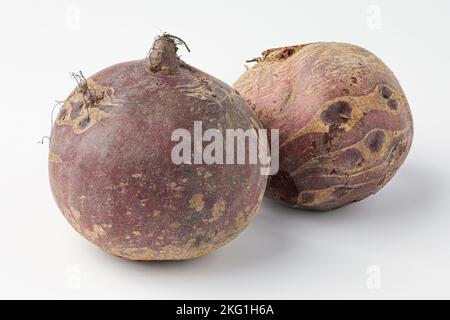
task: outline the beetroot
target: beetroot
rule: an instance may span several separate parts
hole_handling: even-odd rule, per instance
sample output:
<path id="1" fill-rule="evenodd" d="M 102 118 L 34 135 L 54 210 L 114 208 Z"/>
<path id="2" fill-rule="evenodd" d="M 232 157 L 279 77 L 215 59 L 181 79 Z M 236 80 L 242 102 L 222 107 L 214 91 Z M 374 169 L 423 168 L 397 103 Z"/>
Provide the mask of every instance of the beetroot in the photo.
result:
<path id="1" fill-rule="evenodd" d="M 280 129 L 280 170 L 277 175 L 270 177 L 266 195 L 294 207 L 317 210 L 331 210 L 362 199 L 378 191 L 392 178 L 406 157 L 411 145 L 413 134 L 412 116 L 404 93 L 393 73 L 374 55 L 360 47 L 342 43 L 315 43 L 268 50 L 264 52 L 262 58 L 257 59 L 258 63 L 241 77 L 234 86 L 256 112 L 266 129 Z"/>
<path id="2" fill-rule="evenodd" d="M 260 205 L 268 177 L 261 175 L 258 164 L 173 164 L 171 152 L 175 144 L 171 139 L 173 131 L 182 127 L 192 133 L 195 121 L 201 121 L 204 129 L 215 128 L 222 130 L 226 128 L 261 128 L 260 122 L 236 91 L 217 79 L 186 64 L 176 55 L 178 38 L 165 34 L 156 40 L 150 53 L 146 59 L 114 65 L 86 79 L 79 77 L 79 84 L 64 103 L 52 130 L 49 161 L 50 182 L 57 204 L 70 224 L 85 238 L 112 254 L 132 260 L 158 260 L 195 258 L 209 253 L 231 241 L 252 221 Z"/>

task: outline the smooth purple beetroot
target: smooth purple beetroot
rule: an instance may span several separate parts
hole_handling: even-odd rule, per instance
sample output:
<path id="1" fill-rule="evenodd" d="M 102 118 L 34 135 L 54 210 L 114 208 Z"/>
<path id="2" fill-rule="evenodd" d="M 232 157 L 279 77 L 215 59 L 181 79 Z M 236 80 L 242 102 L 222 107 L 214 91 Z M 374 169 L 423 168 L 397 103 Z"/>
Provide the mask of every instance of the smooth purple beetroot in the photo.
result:
<path id="1" fill-rule="evenodd" d="M 235 238 L 253 219 L 261 202 L 268 177 L 260 175 L 259 166 L 254 164 L 236 165 L 174 164 L 171 159 L 171 150 L 176 143 L 170 140 L 173 130 L 183 128 L 193 132 L 194 121 L 202 121 L 204 130 L 211 128 L 243 128 L 260 128 L 260 122 L 236 91 L 217 79 L 186 64 L 177 57 L 176 37 L 164 34 L 156 40 L 150 53 L 146 59 L 113 65 L 87 79 L 81 78 L 79 84 L 64 103 L 52 130 L 49 160 L 50 183 L 57 204 L 70 224 L 84 237 L 113 255 L 135 260 L 166 260 L 195 258 L 212 252 Z"/>
<path id="2" fill-rule="evenodd" d="M 334 209 L 365 198 L 381 189 L 394 175 L 407 156 L 413 138 L 413 122 L 407 99 L 395 76 L 381 60 L 366 50 L 355 45 L 340 43 L 315 43 L 303 45 L 266 50 L 254 67 L 244 73 L 234 86 L 255 111 L 266 129 L 280 129 L 280 170 L 277 175 L 270 177 L 266 195 L 294 207 L 316 210 L 327 210 Z"/>

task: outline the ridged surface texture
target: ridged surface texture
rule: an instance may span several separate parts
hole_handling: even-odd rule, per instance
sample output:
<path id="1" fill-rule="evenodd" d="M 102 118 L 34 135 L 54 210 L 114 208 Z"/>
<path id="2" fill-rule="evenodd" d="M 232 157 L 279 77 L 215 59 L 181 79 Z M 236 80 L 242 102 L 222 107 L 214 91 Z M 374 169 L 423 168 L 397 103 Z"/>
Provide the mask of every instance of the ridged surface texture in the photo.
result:
<path id="1" fill-rule="evenodd" d="M 268 196 L 291 206 L 315 210 L 328 210 L 338 208 L 367 197 L 382 188 L 394 175 L 407 156 L 412 143 L 413 125 L 411 113 L 406 97 L 395 76 L 381 60 L 366 50 L 354 45 L 342 43 L 313 43 L 304 45 L 266 50 L 255 66 L 244 73 L 234 86 L 256 113 L 265 127 L 280 130 L 280 171 L 269 179 L 267 191 Z"/>

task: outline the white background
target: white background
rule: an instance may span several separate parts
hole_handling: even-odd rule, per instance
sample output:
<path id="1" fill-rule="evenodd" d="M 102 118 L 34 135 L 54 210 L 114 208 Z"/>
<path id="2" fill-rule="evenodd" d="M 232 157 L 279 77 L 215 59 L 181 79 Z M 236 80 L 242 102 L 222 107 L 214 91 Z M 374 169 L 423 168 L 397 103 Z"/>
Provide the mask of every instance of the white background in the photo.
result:
<path id="1" fill-rule="evenodd" d="M 450 189 L 449 182 L 450 78 L 450 1 L 317 1 L 116 1 L 21 1 L 0 2 L 0 85 L 1 91 L 0 138 L 0 298 L 232 298 L 236 299 L 253 298 L 450 298 Z M 50 113 L 55 100 L 63 100 L 75 85 L 68 72 L 82 70 L 87 76 L 114 63 L 145 57 L 159 29 L 181 36 L 190 46 L 193 52 L 180 51 L 185 61 L 231 84 L 244 72 L 243 60 L 255 57 L 266 48 L 317 41 L 340 41 L 358 44 L 377 54 L 396 74 L 408 97 L 415 121 L 415 136 L 409 157 L 395 178 L 379 193 L 360 203 L 329 213 L 310 213 L 284 208 L 266 199 L 256 220 L 239 238 L 215 253 L 197 260 L 181 262 L 129 262 L 106 254 L 80 237 L 58 211 L 49 188 L 47 170 L 48 145 L 37 144 L 38 139 L 50 132 Z"/>

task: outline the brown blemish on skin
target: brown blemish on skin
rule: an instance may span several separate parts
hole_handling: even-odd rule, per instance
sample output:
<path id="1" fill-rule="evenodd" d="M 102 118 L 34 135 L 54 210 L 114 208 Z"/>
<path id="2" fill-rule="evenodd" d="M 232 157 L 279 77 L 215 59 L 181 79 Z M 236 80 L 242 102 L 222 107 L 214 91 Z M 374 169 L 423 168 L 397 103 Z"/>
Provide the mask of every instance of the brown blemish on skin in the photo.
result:
<path id="1" fill-rule="evenodd" d="M 77 210 L 75 208 L 71 208 L 71 212 L 73 217 L 74 217 L 75 220 L 79 221 L 81 217 L 81 213 Z"/>
<path id="2" fill-rule="evenodd" d="M 215 184 L 209 183 L 208 182 L 204 184 L 205 189 L 207 192 L 211 192 L 216 190 L 217 188 L 217 186 Z"/>
<path id="3" fill-rule="evenodd" d="M 178 229 L 182 226 L 181 225 L 180 223 L 173 223 L 169 225 L 169 228 L 174 229 Z"/>
<path id="4" fill-rule="evenodd" d="M 300 202 L 303 204 L 307 204 L 313 202 L 315 198 L 315 194 L 312 192 L 302 192 L 300 195 Z"/>
<path id="5" fill-rule="evenodd" d="M 70 102 L 71 106 L 71 110 L 77 112 L 79 112 L 84 105 L 85 104 L 81 101 L 79 100 L 75 100 Z"/>
<path id="6" fill-rule="evenodd" d="M 334 190 L 334 186 L 333 188 L 317 190 L 313 192 L 314 196 L 310 202 L 303 203 L 299 203 L 297 204 L 303 206 L 306 208 L 310 208 L 314 206 L 322 203 L 328 199 L 329 199 L 332 194 Z"/>
<path id="7" fill-rule="evenodd" d="M 64 108 L 62 108 L 58 117 L 58 120 L 64 120 L 67 115 L 67 110 Z"/>
<path id="8" fill-rule="evenodd" d="M 369 159 L 372 157 L 371 163 L 377 159 L 383 160 L 374 165 L 362 169 L 358 167 L 350 170 L 346 170 L 345 179 L 342 184 L 332 185 L 326 188 L 314 190 L 315 198 L 313 202 L 305 204 L 298 200 L 294 207 L 316 208 L 330 202 L 343 197 L 350 197 L 360 189 L 371 183 L 375 184 L 380 188 L 390 180 L 396 171 L 395 160 L 404 156 L 407 140 L 401 139 L 396 142 L 392 142 L 400 136 L 407 134 L 408 127 L 401 131 L 385 133 L 385 141 L 381 149 L 378 153 L 374 154 L 369 150 L 365 152 L 365 148 L 359 150 Z M 380 179 L 376 177 L 369 179 L 368 177 L 373 176 L 373 172 L 386 172 Z M 359 176 L 364 178 L 361 182 L 349 184 L 350 179 L 354 179 Z M 365 145 L 366 139 L 364 139 L 352 147 L 354 148 L 358 147 L 360 148 Z M 316 176 L 315 181 L 327 177 L 325 176 Z M 375 132 L 375 130 L 366 136 L 366 137 Z M 323 167 L 328 167 L 325 163 Z M 334 206 L 331 203 L 330 207 Z"/>
<path id="9" fill-rule="evenodd" d="M 107 250 L 114 255 L 132 260 L 180 260 L 191 259 L 211 253 L 221 247 L 226 243 L 237 237 L 246 226 L 245 217 L 245 213 L 242 213 L 238 219 L 240 224 L 238 228 L 231 232 L 223 230 L 214 229 L 209 232 L 195 235 L 184 243 L 182 243 L 175 245 L 167 245 L 157 249 L 146 247 L 135 247 L 131 245 L 128 247 L 111 247 Z M 171 225 L 176 229 L 180 227 L 175 223 Z M 249 217 L 254 216 L 255 212 L 250 212 Z M 159 241 L 163 239 L 162 237 L 158 237 Z"/>
<path id="10" fill-rule="evenodd" d="M 368 147 L 371 152 L 376 153 L 380 151 L 382 149 L 385 138 L 385 135 L 383 131 L 379 130 L 378 130 L 369 134 L 366 139 L 366 146 Z"/>
<path id="11" fill-rule="evenodd" d="M 358 149 L 354 148 L 351 148 L 346 150 L 342 153 L 336 157 L 336 162 L 339 166 L 340 167 L 346 169 L 352 169 L 362 163 L 363 159 L 363 157 L 361 153 Z"/>
<path id="12" fill-rule="evenodd" d="M 56 154 L 52 152 L 50 152 L 49 155 L 49 161 L 55 163 L 61 163 L 62 161 L 60 157 Z"/>
<path id="13" fill-rule="evenodd" d="M 197 212 L 203 211 L 205 203 L 203 199 L 203 195 L 201 194 L 194 194 L 191 199 L 190 202 L 190 208 L 194 209 Z"/>
<path id="14" fill-rule="evenodd" d="M 191 82 L 187 85 L 181 85 L 177 87 L 184 91 L 187 96 L 195 98 L 206 101 L 206 100 L 210 100 L 216 98 L 216 96 L 213 89 L 212 88 L 213 83 L 209 80 L 201 78 L 196 78 Z"/>
<path id="15" fill-rule="evenodd" d="M 141 248 L 125 247 L 116 248 L 112 248 L 108 250 L 111 254 L 130 260 L 181 260 L 193 259 L 207 254 L 215 250 L 218 246 L 215 247 L 211 246 L 200 248 L 201 249 L 194 247 L 194 242 L 188 242 L 184 247 L 176 246 L 172 245 L 166 246 L 159 250 L 155 250 L 150 248 L 145 247 Z"/>
<path id="16" fill-rule="evenodd" d="M 396 99 L 389 99 L 387 103 L 388 107 L 393 110 L 396 110 L 398 106 L 398 103 Z"/>
<path id="17" fill-rule="evenodd" d="M 207 221 L 212 222 L 214 222 L 215 221 L 222 216 L 225 210 L 226 203 L 225 203 L 224 199 L 219 199 L 213 206 L 211 218 Z"/>
<path id="18" fill-rule="evenodd" d="M 154 217 L 159 217 L 161 213 L 161 211 L 159 210 L 153 210 L 152 215 Z"/>
<path id="19" fill-rule="evenodd" d="M 369 160 L 370 159 L 375 160 L 380 157 L 387 152 L 389 152 L 388 147 L 391 142 L 398 136 L 404 135 L 408 132 L 409 128 L 407 126 L 405 129 L 397 131 L 392 131 L 377 129 L 375 129 L 367 133 L 361 140 L 356 143 L 344 148 L 335 151 L 328 154 L 327 158 L 330 161 L 325 162 L 319 157 L 313 158 L 309 161 L 305 163 L 291 173 L 291 176 L 295 176 L 300 174 L 309 168 L 315 167 L 321 165 L 324 169 L 328 169 L 330 170 L 334 169 L 334 164 L 333 159 L 339 159 L 341 156 L 341 154 L 346 152 L 350 149 L 355 149 L 360 152 L 362 157 L 362 161 Z M 383 131 L 385 137 L 382 149 L 379 153 L 373 153 L 367 148 L 366 141 L 367 137 L 377 131 Z M 347 174 L 354 174 L 360 172 L 361 168 L 357 166 L 352 169 L 346 169 Z M 374 169 L 365 169 L 366 173 L 367 172 Z"/>
<path id="20" fill-rule="evenodd" d="M 105 105 L 114 106 L 118 104 L 114 96 L 114 89 L 101 86 L 91 79 L 87 79 L 85 83 L 84 83 L 74 91 L 65 102 L 57 119 L 56 125 L 61 126 L 67 125 L 72 127 L 73 131 L 77 134 L 80 134 L 86 131 L 97 123 L 112 115 L 98 108 L 101 105 Z"/>
<path id="21" fill-rule="evenodd" d="M 173 182 L 169 184 L 169 189 L 173 191 L 179 195 L 181 195 L 181 193 L 184 189 L 183 187 L 174 182 Z"/>
<path id="22" fill-rule="evenodd" d="M 106 235 L 106 233 L 102 226 L 95 224 L 94 224 L 92 228 L 92 230 L 87 229 L 83 229 L 83 233 L 85 234 L 86 238 L 90 240 L 90 241 L 94 241 L 100 238 L 101 237 Z"/>
<path id="23" fill-rule="evenodd" d="M 229 113 L 226 113 L 225 116 L 226 120 L 227 128 L 232 128 L 233 124 L 232 126 L 232 121 L 230 116 Z"/>
<path id="24" fill-rule="evenodd" d="M 250 223 L 254 220 L 257 214 L 261 204 L 261 202 L 260 202 L 256 204 L 255 205 L 250 211 L 248 215 L 247 222 Z M 262 201 L 262 198 L 261 199 Z"/>
<path id="25" fill-rule="evenodd" d="M 315 132 L 316 133 L 325 133 L 329 131 L 329 125 L 322 121 L 321 117 L 328 107 L 339 101 L 345 101 L 352 106 L 351 117 L 346 121 L 342 121 L 339 126 L 341 128 L 347 131 L 351 130 L 364 116 L 368 111 L 375 110 L 385 111 L 395 115 L 399 114 L 402 108 L 394 110 L 388 107 L 385 100 L 380 100 L 378 96 L 380 89 L 378 85 L 374 90 L 366 95 L 357 97 L 339 97 L 323 104 L 319 109 L 318 113 L 310 120 L 308 125 L 302 128 L 297 132 L 293 134 L 282 142 L 280 140 L 280 148 L 281 148 L 294 141 L 298 138 L 306 134 Z M 402 107 L 407 105 L 405 98 L 399 98 Z"/>
<path id="26" fill-rule="evenodd" d="M 71 126 L 75 134 L 80 134 L 86 131 L 97 123 L 110 116 L 108 113 L 97 108 L 89 108 L 89 112 L 85 109 L 81 112 L 79 117 L 74 119 L 66 118 L 63 120 L 57 120 L 56 124 L 60 126 L 65 125 Z"/>
<path id="27" fill-rule="evenodd" d="M 380 94 L 384 99 L 389 99 L 391 97 L 393 93 L 391 89 L 385 85 L 381 85 L 379 88 Z"/>
<path id="28" fill-rule="evenodd" d="M 239 229 L 244 228 L 242 227 L 247 224 L 246 223 L 245 215 L 243 211 L 242 211 L 240 212 L 239 212 L 235 220 L 237 229 Z"/>
<path id="29" fill-rule="evenodd" d="M 212 176 L 211 172 L 209 172 L 206 168 L 202 167 L 200 167 L 196 169 L 197 173 L 197 175 L 200 177 L 204 177 L 202 178 L 206 179 Z"/>
<path id="30" fill-rule="evenodd" d="M 263 58 L 256 59 L 258 62 L 263 61 L 267 62 L 268 61 L 281 61 L 285 60 L 294 55 L 302 49 L 302 48 L 307 45 L 296 45 L 298 46 L 293 46 L 276 48 L 265 50 L 262 54 Z"/>
<path id="31" fill-rule="evenodd" d="M 88 125 L 90 121 L 90 117 L 88 116 L 87 116 L 83 118 L 79 121 L 79 125 L 78 125 L 81 130 L 85 129 Z"/>
<path id="32" fill-rule="evenodd" d="M 67 220 L 72 225 L 75 230 L 81 234 L 83 234 L 80 224 L 80 215 L 78 211 L 71 209 L 66 208 L 62 208 L 62 211 L 64 216 Z"/>
<path id="33" fill-rule="evenodd" d="M 348 122 L 351 117 L 352 109 L 347 101 L 338 101 L 331 104 L 326 110 L 322 112 L 321 116 L 321 120 L 326 124 L 330 125 L 331 124 L 339 124 L 343 123 Z"/>

